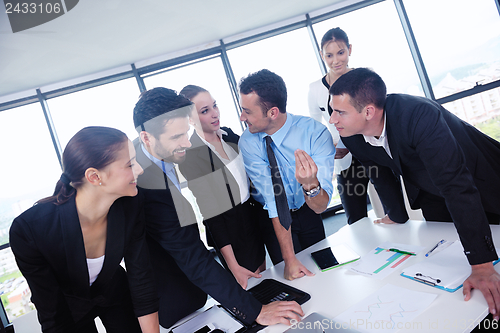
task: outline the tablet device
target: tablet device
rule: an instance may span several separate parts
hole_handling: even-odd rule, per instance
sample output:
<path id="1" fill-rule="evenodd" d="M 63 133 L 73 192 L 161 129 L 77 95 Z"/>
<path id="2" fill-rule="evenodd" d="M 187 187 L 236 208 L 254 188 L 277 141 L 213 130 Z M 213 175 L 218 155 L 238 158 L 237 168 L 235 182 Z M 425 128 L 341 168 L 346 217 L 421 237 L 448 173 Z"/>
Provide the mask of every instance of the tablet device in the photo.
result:
<path id="1" fill-rule="evenodd" d="M 333 268 L 341 266 L 359 259 L 361 257 L 351 249 L 345 245 L 341 244 L 332 248 L 330 247 L 316 251 L 311 253 L 311 255 L 316 264 L 321 271 L 325 271 Z"/>

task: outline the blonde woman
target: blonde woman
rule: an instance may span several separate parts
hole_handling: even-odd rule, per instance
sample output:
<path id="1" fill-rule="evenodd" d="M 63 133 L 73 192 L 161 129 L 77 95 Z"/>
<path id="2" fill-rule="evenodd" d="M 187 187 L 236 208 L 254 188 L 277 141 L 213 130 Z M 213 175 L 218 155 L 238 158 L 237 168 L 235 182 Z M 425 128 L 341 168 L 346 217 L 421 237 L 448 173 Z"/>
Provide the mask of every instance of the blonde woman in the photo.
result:
<path id="1" fill-rule="evenodd" d="M 180 165 L 180 170 L 188 180 L 188 185 L 195 195 L 207 228 L 207 242 L 217 250 L 222 257 L 224 265 L 230 270 L 240 285 L 245 289 L 247 285 L 247 280 L 251 277 L 261 277 L 259 273 L 265 269 L 265 251 L 263 242 L 258 231 L 260 221 L 268 219 L 261 205 L 251 198 L 250 191 L 250 182 L 246 174 L 242 158 L 238 152 L 238 136 L 230 129 L 226 127 L 220 127 L 220 113 L 216 102 L 208 91 L 198 86 L 188 85 L 179 92 L 192 101 L 196 107 L 190 116 L 190 122 L 196 130 L 190 139 L 192 146 L 187 152 L 186 161 Z"/>

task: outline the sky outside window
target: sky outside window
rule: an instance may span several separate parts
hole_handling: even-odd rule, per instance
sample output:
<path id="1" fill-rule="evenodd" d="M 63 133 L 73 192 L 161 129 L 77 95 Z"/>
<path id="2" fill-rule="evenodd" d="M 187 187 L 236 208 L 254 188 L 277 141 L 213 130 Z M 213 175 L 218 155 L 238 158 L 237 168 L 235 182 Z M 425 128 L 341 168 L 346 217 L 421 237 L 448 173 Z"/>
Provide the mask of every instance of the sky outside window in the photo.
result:
<path id="1" fill-rule="evenodd" d="M 135 78 L 127 79 L 103 85 L 69 94 L 47 100 L 60 143 L 63 150 L 69 140 L 81 129 L 88 126 L 103 126 L 115 128 L 122 131 L 132 140 L 137 137 L 137 133 L 134 128 L 132 116 L 134 107 L 140 95 L 140 91 Z"/>
<path id="2" fill-rule="evenodd" d="M 439 98 L 472 88 L 476 83 L 485 84 L 500 79 L 500 16 L 494 0 L 405 0 L 404 4 L 414 32 L 427 72 L 432 84 L 435 97 Z"/>

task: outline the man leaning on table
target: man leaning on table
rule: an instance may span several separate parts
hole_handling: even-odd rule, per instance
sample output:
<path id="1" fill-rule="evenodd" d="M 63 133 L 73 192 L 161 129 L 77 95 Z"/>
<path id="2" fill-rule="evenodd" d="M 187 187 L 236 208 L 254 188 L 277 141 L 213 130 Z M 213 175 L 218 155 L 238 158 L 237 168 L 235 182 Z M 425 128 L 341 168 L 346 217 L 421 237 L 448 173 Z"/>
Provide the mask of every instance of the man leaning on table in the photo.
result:
<path id="1" fill-rule="evenodd" d="M 346 147 L 367 167 L 377 167 L 382 185 L 394 186 L 401 175 L 404 179 L 406 191 L 412 208 L 421 208 L 425 219 L 429 221 L 453 221 L 473 271 L 464 284 L 465 301 L 471 298 L 471 289 L 476 288 L 481 290 L 495 319 L 500 316 L 500 275 L 495 271 L 492 263 L 497 257 L 488 223 L 498 224 L 500 220 L 500 143 L 487 136 L 446 110 L 436 102 L 425 98 L 401 94 L 386 94 L 386 87 L 381 77 L 367 68 L 357 68 L 343 75 L 330 87 L 332 114 L 330 121 L 338 130 Z"/>
<path id="2" fill-rule="evenodd" d="M 201 241 L 195 215 L 191 205 L 182 194 L 174 163 L 182 163 L 191 144 L 188 137 L 189 123 L 188 116 L 193 105 L 188 99 L 168 88 L 154 88 L 143 93 L 135 106 L 133 115 L 134 123 L 139 134 L 139 139 L 134 141 L 137 155 L 137 162 L 144 168 L 144 173 L 138 177 L 139 195 L 144 202 L 147 241 L 160 300 L 159 317 L 161 326 L 168 328 L 183 317 L 204 306 L 208 294 L 232 312 L 235 317 L 246 324 L 251 324 L 254 320 L 263 325 L 269 325 L 278 323 L 289 324 L 291 319 L 299 320 L 299 315 L 304 315 L 301 307 L 295 302 L 275 302 L 265 305 L 260 304 L 251 294 L 242 289 L 232 275 L 217 263 Z"/>
<path id="3" fill-rule="evenodd" d="M 333 191 L 332 179 L 335 150 L 331 136 L 325 126 L 309 117 L 297 116 L 286 112 L 287 93 L 285 84 L 282 78 L 269 70 L 264 69 L 245 78 L 240 82 L 240 92 L 242 111 L 240 120 L 245 121 L 248 127 L 239 140 L 239 146 L 243 156 L 246 170 L 257 192 L 256 199 L 261 202 L 272 220 L 272 225 L 264 226 L 263 236 L 272 261 L 276 263 L 284 260 L 285 264 L 284 277 L 290 280 L 307 275 L 314 275 L 296 258 L 295 253 L 325 238 L 325 232 L 320 213 L 326 209 Z"/>

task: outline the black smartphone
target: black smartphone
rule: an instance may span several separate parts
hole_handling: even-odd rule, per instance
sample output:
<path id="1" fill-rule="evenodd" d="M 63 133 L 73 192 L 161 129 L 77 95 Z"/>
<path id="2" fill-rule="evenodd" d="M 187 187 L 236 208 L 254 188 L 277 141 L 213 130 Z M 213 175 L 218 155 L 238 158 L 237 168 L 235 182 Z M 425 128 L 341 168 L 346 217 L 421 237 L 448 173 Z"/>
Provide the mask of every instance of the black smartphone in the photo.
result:
<path id="1" fill-rule="evenodd" d="M 330 247 L 329 247 L 311 253 L 311 255 L 317 265 L 321 271 L 325 271 L 335 267 L 335 266 L 339 265 L 339 263 L 335 257 Z"/>
<path id="2" fill-rule="evenodd" d="M 357 260 L 361 257 L 346 245 L 345 244 L 341 244 L 330 248 L 330 247 L 316 251 L 310 254 L 321 271 L 325 271 Z"/>

